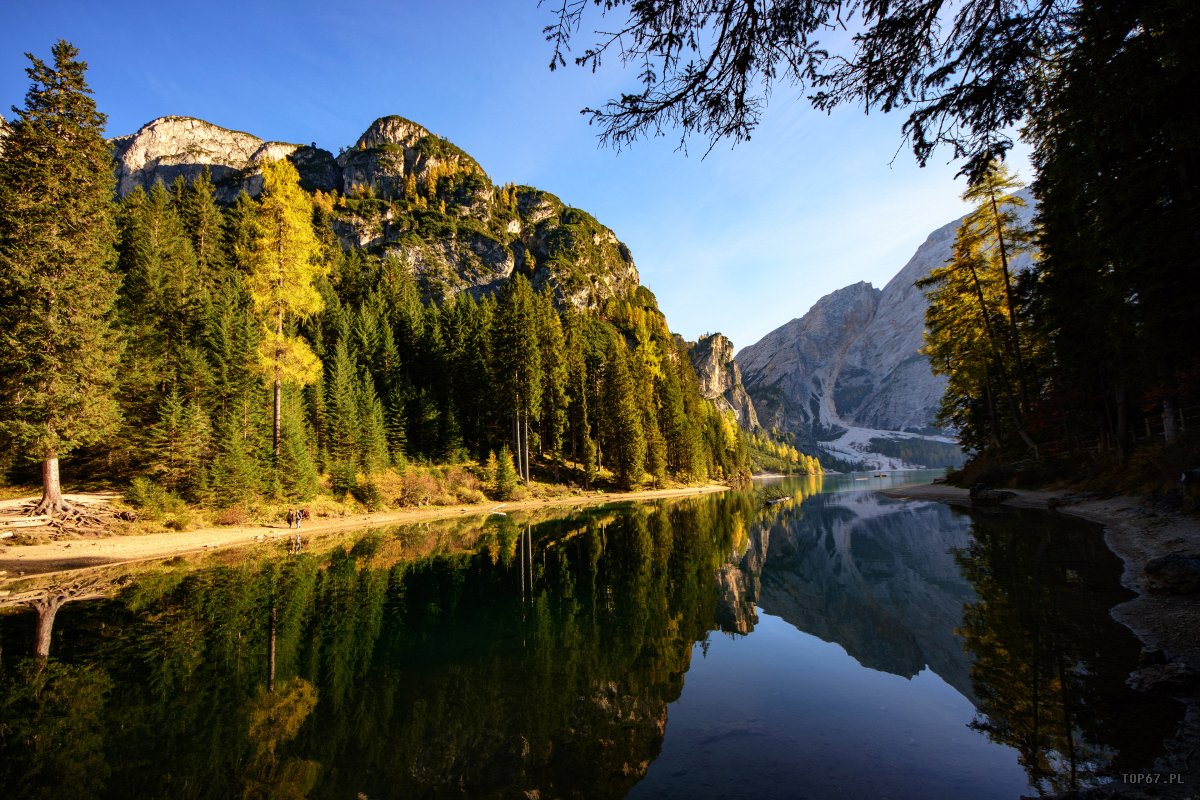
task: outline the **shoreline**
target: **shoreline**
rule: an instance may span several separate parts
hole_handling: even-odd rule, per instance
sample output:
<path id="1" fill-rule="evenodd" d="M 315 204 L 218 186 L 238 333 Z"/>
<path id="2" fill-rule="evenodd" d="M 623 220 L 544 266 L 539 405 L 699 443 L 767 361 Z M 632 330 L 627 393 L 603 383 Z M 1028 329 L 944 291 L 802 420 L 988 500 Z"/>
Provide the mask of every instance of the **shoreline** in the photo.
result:
<path id="1" fill-rule="evenodd" d="M 32 545 L 0 545 L 0 586 L 31 577 L 154 560 L 282 540 L 299 533 L 305 538 L 385 526 L 398 526 L 438 520 L 553 508 L 584 508 L 611 503 L 697 496 L 728 491 L 726 484 L 711 483 L 699 486 L 613 493 L 591 493 L 551 498 L 445 506 L 429 506 L 307 520 L 301 530 L 289 529 L 285 523 L 208 527 L 189 531 L 119 535 L 100 538 L 79 538 Z"/>
<path id="2" fill-rule="evenodd" d="M 1200 758 L 1195 755 L 1200 749 L 1200 594 L 1154 594 L 1148 586 L 1145 568 L 1151 560 L 1173 554 L 1200 554 L 1200 519 L 1152 508 L 1145 500 L 1128 497 L 1097 498 L 1067 491 L 1010 490 L 1016 495 L 998 505 L 1002 507 L 1037 510 L 1071 516 L 1102 525 L 1106 546 L 1124 562 L 1121 584 L 1137 596 L 1110 609 L 1112 618 L 1130 630 L 1143 645 L 1143 664 L 1128 677 L 1130 682 L 1138 681 L 1146 690 L 1172 697 L 1184 706 L 1184 716 L 1175 738 L 1166 742 L 1156 773 L 1179 776 L 1183 783 L 1168 784 L 1165 778 L 1142 789 L 1114 782 L 1087 793 L 1088 798 L 1194 798 L 1200 796 Z M 944 484 L 917 484 L 879 490 L 890 498 L 935 501 L 963 507 L 973 507 L 968 490 Z"/>

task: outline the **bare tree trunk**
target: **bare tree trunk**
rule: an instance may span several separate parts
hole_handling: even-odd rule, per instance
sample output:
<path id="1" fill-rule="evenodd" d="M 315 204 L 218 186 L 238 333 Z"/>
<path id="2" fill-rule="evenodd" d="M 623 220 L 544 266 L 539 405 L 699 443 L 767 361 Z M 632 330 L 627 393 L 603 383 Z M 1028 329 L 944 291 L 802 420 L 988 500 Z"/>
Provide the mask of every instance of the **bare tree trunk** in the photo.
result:
<path id="1" fill-rule="evenodd" d="M 63 498 L 59 473 L 59 461 L 56 449 L 51 447 L 45 450 L 42 465 L 42 474 L 43 492 L 41 500 L 33 510 L 33 514 L 38 515 L 42 514 L 53 516 L 71 511 L 73 506 Z"/>
<path id="2" fill-rule="evenodd" d="M 524 421 L 523 444 L 524 449 L 525 477 L 525 482 L 528 486 L 530 482 L 530 465 L 529 442 L 529 436 L 528 413 L 525 414 Z"/>

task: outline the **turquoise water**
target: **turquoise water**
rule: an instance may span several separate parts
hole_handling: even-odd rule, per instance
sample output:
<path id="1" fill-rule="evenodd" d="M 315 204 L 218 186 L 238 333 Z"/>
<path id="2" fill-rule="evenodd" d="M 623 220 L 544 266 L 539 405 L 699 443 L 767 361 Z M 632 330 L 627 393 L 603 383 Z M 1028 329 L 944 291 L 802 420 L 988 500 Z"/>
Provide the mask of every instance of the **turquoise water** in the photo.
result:
<path id="1" fill-rule="evenodd" d="M 506 797 L 1011 798 L 1105 781 L 1114 773 L 1145 770 L 1179 712 L 1124 686 L 1140 650 L 1132 635 L 1112 621 L 1107 610 L 1129 596 L 1119 586 L 1120 566 L 1092 527 L 1037 514 L 972 516 L 939 503 L 888 500 L 873 490 L 919 476 L 781 480 L 746 492 L 582 511 L 536 522 L 512 517 L 375 531 L 333 552 L 274 557 L 200 570 L 149 572 L 109 601 L 68 604 L 59 612 L 50 664 L 32 661 L 33 615 L 0 616 L 0 781 L 5 797 Z M 413 542 L 432 542 L 434 554 L 412 559 Z"/>

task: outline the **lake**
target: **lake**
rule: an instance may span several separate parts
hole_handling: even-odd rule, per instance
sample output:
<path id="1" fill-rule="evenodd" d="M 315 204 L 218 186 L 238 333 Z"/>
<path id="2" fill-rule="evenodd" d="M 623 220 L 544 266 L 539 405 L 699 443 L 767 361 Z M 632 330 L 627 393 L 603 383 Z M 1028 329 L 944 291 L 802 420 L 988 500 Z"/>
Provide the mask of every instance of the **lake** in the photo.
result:
<path id="1" fill-rule="evenodd" d="M 0 616 L 0 781 L 5 797 L 336 798 L 1013 798 L 1105 782 L 1118 773 L 1146 771 L 1180 718 L 1179 708 L 1126 687 L 1141 647 L 1108 611 L 1131 595 L 1119 586 L 1121 567 L 1094 526 L 1048 515 L 1008 512 L 969 514 L 938 503 L 886 499 L 875 490 L 915 476 L 783 479 L 725 495 L 588 509 L 549 519 L 507 516 L 371 531 L 330 551 L 238 557 L 204 569 L 165 566 L 146 571 L 111 599 L 67 604 L 58 614 L 49 663 L 32 660 L 33 614 Z"/>

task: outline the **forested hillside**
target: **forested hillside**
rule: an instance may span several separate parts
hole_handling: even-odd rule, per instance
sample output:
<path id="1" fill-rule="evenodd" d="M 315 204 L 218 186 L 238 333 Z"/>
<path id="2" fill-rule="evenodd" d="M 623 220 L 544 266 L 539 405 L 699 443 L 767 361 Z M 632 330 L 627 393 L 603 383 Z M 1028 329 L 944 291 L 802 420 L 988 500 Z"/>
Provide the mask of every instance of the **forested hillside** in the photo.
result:
<path id="1" fill-rule="evenodd" d="M 604 465 L 627 487 L 671 474 L 686 480 L 726 477 L 745 464 L 737 426 L 700 397 L 691 363 L 673 341 L 652 294 L 641 286 L 591 312 L 556 302 L 549 285 L 536 292 L 521 271 L 506 280 L 495 294 L 428 297 L 401 257 L 339 246 L 330 223 L 345 198 L 322 195 L 309 209 L 318 237 L 313 278 L 318 311 L 292 320 L 283 334 L 305 343 L 320 362 L 312 373 L 283 381 L 278 464 L 272 464 L 272 411 L 263 377 L 263 346 L 274 333 L 256 310 L 253 287 L 255 239 L 262 236 L 270 190 L 257 202 L 244 195 L 227 211 L 215 203 L 211 181 L 204 177 L 131 192 L 119 205 L 122 290 L 117 313 L 128 344 L 123 363 L 124 430 L 109 450 L 124 474 L 155 474 L 174 490 L 231 504 L 266 490 L 306 496 L 316 490 L 318 473 L 329 473 L 335 494 L 353 490 L 370 475 L 410 459 L 445 462 L 479 459 L 510 446 L 522 473 L 526 436 L 532 459 L 581 464 L 577 480 L 590 485 Z"/>
<path id="2" fill-rule="evenodd" d="M 74 48 L 60 42 L 53 67 L 35 60 L 31 93 L 3 141 L 4 258 L 10 278 L 22 262 L 21 208 L 70 217 L 70 205 L 40 204 L 39 192 L 60 191 L 53 175 L 93 175 L 92 276 L 76 290 L 95 305 L 75 310 L 38 299 L 54 290 L 31 272 L 6 281 L 7 314 L 14 331 L 73 327 L 96 334 L 54 352 L 53 364 L 100 359 L 109 371 L 57 395 L 28 341 L 6 357 L 5 372 L 6 468 L 12 479 L 33 482 L 36 462 L 48 464 L 69 453 L 67 476 L 120 485 L 133 482 L 133 499 L 175 497 L 220 507 L 244 506 L 259 498 L 306 500 L 325 489 L 375 506 L 395 501 L 430 502 L 446 487 L 409 488 L 412 462 L 476 465 L 455 499 L 510 496 L 518 479 L 633 486 L 746 476 L 746 442 L 734 419 L 701 397 L 691 361 L 672 336 L 651 292 L 640 285 L 627 248 L 589 215 L 531 187 L 494 186 L 474 160 L 445 140 L 399 118 L 383 118 L 335 162 L 324 163 L 307 148 L 261 142 L 196 120 L 186 121 L 192 144 L 177 141 L 179 117 L 115 142 L 121 199 L 109 168 L 64 143 L 48 160 L 38 146 L 52 130 L 66 130 L 97 153 L 104 119 L 91 101 Z M 77 420 L 93 415 L 90 435 L 60 436 L 72 396 L 82 405 Z M 233 141 L 245 152 L 221 167 L 203 148 Z M 405 498 L 381 496 L 378 475 L 399 476 Z M 48 387 L 35 408 L 27 402 L 31 388 Z M 312 188 L 313 171 L 330 179 Z M 77 269 L 64 254 L 61 270 Z"/>

